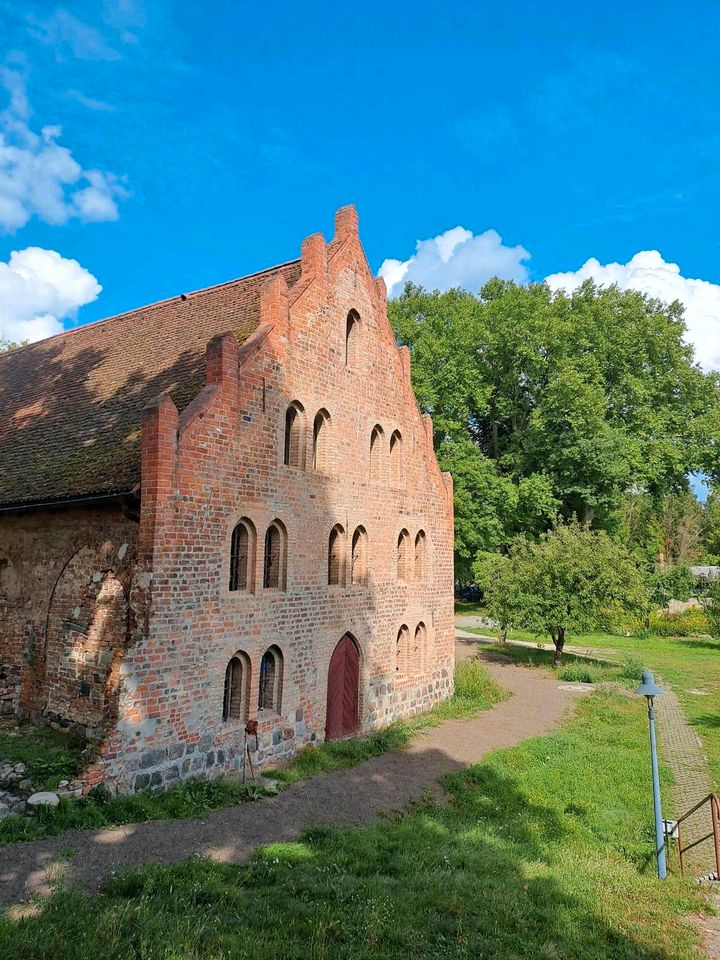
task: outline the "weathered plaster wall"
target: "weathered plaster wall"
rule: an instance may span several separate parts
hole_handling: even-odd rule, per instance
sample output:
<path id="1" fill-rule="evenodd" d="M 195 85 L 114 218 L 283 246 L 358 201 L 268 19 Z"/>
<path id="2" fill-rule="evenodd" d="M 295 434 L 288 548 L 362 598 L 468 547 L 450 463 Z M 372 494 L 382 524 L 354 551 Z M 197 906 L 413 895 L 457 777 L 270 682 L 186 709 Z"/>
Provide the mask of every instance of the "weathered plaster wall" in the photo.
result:
<path id="1" fill-rule="evenodd" d="M 125 518 L 117 504 L 107 508 L 55 510 L 0 515 L 0 711 L 50 719 L 97 740 L 114 720 L 119 662 L 137 626 L 133 605 L 143 607 L 140 598 L 131 599 L 137 547 L 138 525 Z"/>

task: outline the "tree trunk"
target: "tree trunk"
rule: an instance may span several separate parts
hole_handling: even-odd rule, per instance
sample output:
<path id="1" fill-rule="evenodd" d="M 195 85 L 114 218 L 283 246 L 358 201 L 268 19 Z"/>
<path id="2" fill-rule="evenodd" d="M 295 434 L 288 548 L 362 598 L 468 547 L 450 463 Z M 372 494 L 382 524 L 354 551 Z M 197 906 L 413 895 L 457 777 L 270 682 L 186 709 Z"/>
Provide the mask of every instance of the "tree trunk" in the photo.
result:
<path id="1" fill-rule="evenodd" d="M 500 643 L 503 644 L 506 642 L 508 629 L 507 625 L 503 625 L 501 629 L 499 640 Z"/>
<path id="2" fill-rule="evenodd" d="M 556 631 L 553 632 L 553 640 L 555 647 L 554 662 L 554 666 L 558 668 L 561 664 L 562 654 L 564 648 L 565 638 L 565 627 L 558 627 Z"/>

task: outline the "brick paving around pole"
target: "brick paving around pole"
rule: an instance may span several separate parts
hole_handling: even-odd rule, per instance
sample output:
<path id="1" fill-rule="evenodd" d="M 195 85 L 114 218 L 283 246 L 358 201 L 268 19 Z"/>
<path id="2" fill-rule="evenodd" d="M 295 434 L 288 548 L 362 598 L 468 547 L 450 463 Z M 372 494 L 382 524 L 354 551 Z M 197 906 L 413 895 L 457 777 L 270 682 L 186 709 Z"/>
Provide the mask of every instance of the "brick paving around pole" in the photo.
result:
<path id="1" fill-rule="evenodd" d="M 713 782 L 701 739 L 687 720 L 677 695 L 666 685 L 662 683 L 663 695 L 655 701 L 655 709 L 660 758 L 673 774 L 675 782 L 670 791 L 670 807 L 664 813 L 665 817 L 676 819 L 684 815 L 696 804 L 713 791 Z M 685 854 L 686 871 L 691 875 L 700 876 L 715 870 L 715 861 L 713 843 L 710 839 Z M 683 845 L 691 842 L 710 832 L 712 828 L 709 805 L 705 805 L 695 814 L 682 824 Z M 671 864 L 671 869 L 677 869 L 677 855 L 674 847 L 670 855 L 675 854 L 675 860 Z"/>

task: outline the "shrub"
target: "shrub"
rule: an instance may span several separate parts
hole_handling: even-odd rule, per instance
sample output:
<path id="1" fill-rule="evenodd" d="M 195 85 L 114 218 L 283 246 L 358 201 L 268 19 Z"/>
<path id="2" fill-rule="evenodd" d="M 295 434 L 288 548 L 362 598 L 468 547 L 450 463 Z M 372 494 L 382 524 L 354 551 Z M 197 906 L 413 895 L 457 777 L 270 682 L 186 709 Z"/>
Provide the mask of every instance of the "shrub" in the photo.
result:
<path id="1" fill-rule="evenodd" d="M 708 618 L 704 611 L 698 607 L 675 613 L 655 613 L 650 615 L 649 626 L 650 632 L 658 636 L 691 636 L 701 634 L 706 634 L 710 632 L 710 626 Z"/>
<path id="2" fill-rule="evenodd" d="M 642 680 L 644 666 L 641 660 L 631 655 L 624 657 L 622 668 L 620 674 L 621 678 L 628 681 L 640 683 Z"/>

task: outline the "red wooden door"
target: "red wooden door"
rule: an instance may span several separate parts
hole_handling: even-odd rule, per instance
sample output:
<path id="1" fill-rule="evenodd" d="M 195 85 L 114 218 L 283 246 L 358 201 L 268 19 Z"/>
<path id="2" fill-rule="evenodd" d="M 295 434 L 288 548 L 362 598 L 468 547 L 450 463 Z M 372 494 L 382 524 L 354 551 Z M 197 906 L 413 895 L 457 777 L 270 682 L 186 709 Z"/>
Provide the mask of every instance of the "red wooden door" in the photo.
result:
<path id="1" fill-rule="evenodd" d="M 354 735 L 358 731 L 359 697 L 359 653 L 356 645 L 350 635 L 346 634 L 338 643 L 331 658 L 328 674 L 326 725 L 326 740 L 332 740 Z"/>

